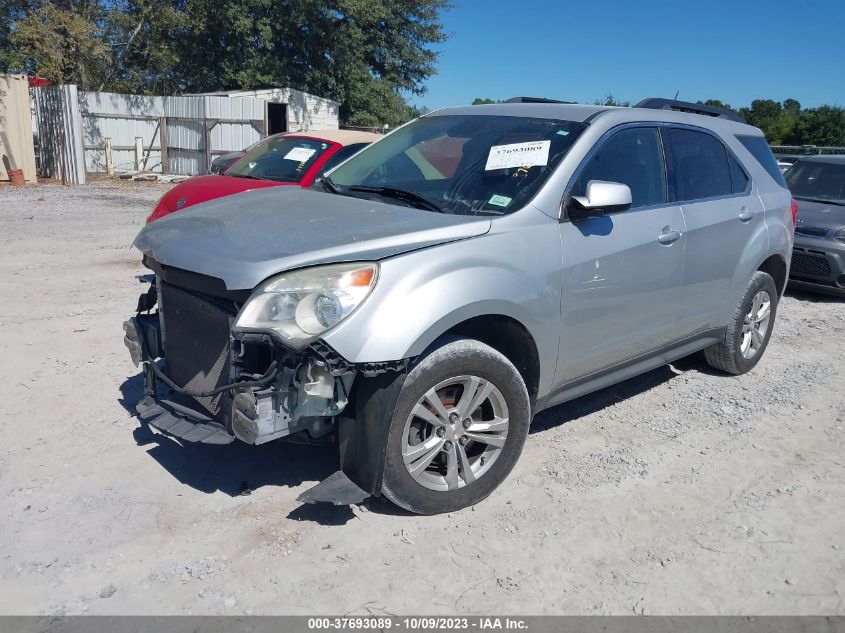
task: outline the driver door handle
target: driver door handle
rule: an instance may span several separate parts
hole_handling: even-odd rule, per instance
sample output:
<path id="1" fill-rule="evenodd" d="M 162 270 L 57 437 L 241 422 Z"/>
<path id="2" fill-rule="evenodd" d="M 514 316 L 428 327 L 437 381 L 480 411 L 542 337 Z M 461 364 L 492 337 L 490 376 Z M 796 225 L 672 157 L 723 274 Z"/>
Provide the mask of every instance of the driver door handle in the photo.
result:
<path id="1" fill-rule="evenodd" d="M 746 208 L 744 206 L 739 213 L 738 217 L 741 222 L 749 222 L 754 217 L 754 213 Z"/>
<path id="2" fill-rule="evenodd" d="M 676 241 L 681 238 L 682 234 L 680 230 L 673 229 L 669 226 L 664 226 L 661 232 L 658 236 L 658 242 L 664 245 L 671 245 Z"/>

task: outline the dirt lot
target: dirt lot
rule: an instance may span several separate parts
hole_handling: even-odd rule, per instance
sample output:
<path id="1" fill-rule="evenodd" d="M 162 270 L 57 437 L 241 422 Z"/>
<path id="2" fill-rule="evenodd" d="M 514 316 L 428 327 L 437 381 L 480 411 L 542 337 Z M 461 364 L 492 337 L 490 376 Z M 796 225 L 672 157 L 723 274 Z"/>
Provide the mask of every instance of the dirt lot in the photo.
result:
<path id="1" fill-rule="evenodd" d="M 472 509 L 436 517 L 409 516 L 378 499 L 356 509 L 299 505 L 296 496 L 337 468 L 334 450 L 276 443 L 259 447 L 185 445 L 142 427 L 130 413 L 142 386 L 123 346 L 121 323 L 132 312 L 140 287 L 132 276 L 142 271 L 130 243 L 163 187 L 151 184 L 103 183 L 87 187 L 33 186 L 21 191 L 0 187 L 0 354 L 0 425 L 0 614 L 378 613 L 844 614 L 845 586 L 845 301 L 790 294 L 782 304 L 771 346 L 757 371 L 739 378 L 717 375 L 694 357 L 539 415 L 516 471 L 496 495 Z"/>

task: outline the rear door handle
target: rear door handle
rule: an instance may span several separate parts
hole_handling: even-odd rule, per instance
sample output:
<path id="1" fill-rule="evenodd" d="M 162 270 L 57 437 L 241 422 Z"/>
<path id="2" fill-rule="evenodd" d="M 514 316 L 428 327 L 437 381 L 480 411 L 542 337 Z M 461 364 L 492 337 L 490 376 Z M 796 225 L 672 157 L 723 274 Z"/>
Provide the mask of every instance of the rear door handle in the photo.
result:
<path id="1" fill-rule="evenodd" d="M 670 245 L 679 239 L 680 239 L 682 235 L 681 231 L 673 229 L 668 226 L 664 226 L 657 238 L 659 243 L 666 245 Z"/>
<path id="2" fill-rule="evenodd" d="M 749 222 L 754 217 L 754 213 L 746 208 L 744 206 L 739 213 L 738 217 L 741 222 Z"/>

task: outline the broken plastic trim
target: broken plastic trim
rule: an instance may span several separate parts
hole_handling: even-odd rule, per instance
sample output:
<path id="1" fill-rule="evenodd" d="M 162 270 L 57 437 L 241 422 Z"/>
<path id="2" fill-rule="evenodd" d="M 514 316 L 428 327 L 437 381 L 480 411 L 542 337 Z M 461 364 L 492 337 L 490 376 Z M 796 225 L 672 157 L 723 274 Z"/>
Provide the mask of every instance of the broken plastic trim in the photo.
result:
<path id="1" fill-rule="evenodd" d="M 278 374 L 278 365 L 276 360 L 272 361 L 264 374 L 256 379 L 236 382 L 221 386 L 213 390 L 203 392 L 186 389 L 178 385 L 167 376 L 156 364 L 149 353 L 146 338 L 142 329 L 134 325 L 141 345 L 142 357 L 143 362 L 147 362 L 157 377 L 173 390 L 181 394 L 196 398 L 203 397 L 210 397 L 226 391 L 235 391 L 251 387 L 263 387 L 273 382 Z M 133 325 L 135 320 L 133 316 Z"/>

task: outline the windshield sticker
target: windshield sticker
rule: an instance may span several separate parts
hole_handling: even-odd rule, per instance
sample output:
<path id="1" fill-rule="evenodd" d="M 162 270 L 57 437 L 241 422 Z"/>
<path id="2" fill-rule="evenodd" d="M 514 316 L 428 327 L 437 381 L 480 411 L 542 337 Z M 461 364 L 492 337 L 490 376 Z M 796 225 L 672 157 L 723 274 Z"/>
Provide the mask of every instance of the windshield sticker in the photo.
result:
<path id="1" fill-rule="evenodd" d="M 548 158 L 551 140 L 538 141 L 495 146 L 491 147 L 484 170 L 488 171 L 518 167 L 544 166 L 548 164 Z"/>
<path id="2" fill-rule="evenodd" d="M 503 196 L 497 194 L 492 196 L 487 203 L 496 206 L 504 207 L 508 206 L 513 199 L 509 197 Z"/>
<path id="3" fill-rule="evenodd" d="M 316 150 L 302 147 L 298 147 L 289 151 L 283 158 L 287 160 L 291 160 L 299 162 L 304 162 L 309 160 L 316 152 Z"/>

